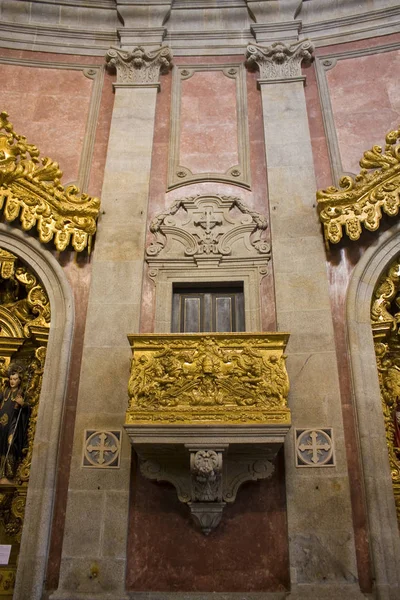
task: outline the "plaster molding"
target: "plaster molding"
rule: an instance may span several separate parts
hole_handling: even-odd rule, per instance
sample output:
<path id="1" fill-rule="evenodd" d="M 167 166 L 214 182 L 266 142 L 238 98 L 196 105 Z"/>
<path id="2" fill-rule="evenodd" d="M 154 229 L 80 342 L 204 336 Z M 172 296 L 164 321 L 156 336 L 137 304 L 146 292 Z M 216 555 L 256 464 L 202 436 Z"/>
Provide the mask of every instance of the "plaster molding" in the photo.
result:
<path id="1" fill-rule="evenodd" d="M 240 63 L 234 63 L 227 65 L 188 65 L 178 66 L 174 69 L 171 120 L 171 129 L 169 145 L 168 178 L 168 190 L 191 183 L 207 181 L 222 181 L 250 189 L 251 182 L 250 151 L 248 124 L 248 115 L 245 73 L 244 65 Z M 236 120 L 237 142 L 238 164 L 230 165 L 225 173 L 211 172 L 193 172 L 180 162 L 181 101 L 182 97 L 182 82 L 198 73 L 220 71 L 228 78 L 236 81 Z"/>
<path id="2" fill-rule="evenodd" d="M 117 86 L 124 86 L 128 87 L 142 85 L 155 84 L 159 84 L 159 77 L 160 73 L 167 73 L 171 67 L 172 55 L 170 49 L 166 46 L 162 46 L 155 50 L 147 51 L 142 47 L 136 47 L 131 51 L 127 51 L 113 47 L 109 49 L 106 55 L 106 61 L 109 68 L 117 70 Z"/>
<path id="3" fill-rule="evenodd" d="M 374 55 L 380 53 L 395 51 L 400 49 L 400 42 L 380 45 L 372 48 L 365 48 L 334 52 L 321 56 L 316 56 L 315 63 L 316 76 L 320 99 L 324 126 L 330 162 L 332 181 L 335 186 L 339 185 L 340 179 L 345 175 L 355 178 L 356 174 L 344 171 L 341 158 L 339 145 L 334 118 L 328 82 L 326 76 L 326 72 L 334 68 L 337 64 L 339 60 L 343 60 Z"/>
<path id="4" fill-rule="evenodd" d="M 246 64 L 251 68 L 258 67 L 260 72 L 260 80 L 277 80 L 298 78 L 302 76 L 301 67 L 302 63 L 309 64 L 313 59 L 314 46 L 310 40 L 303 40 L 296 43 L 288 45 L 281 42 L 275 42 L 268 46 L 251 45 L 247 47 L 246 54 Z"/>
<path id="5" fill-rule="evenodd" d="M 259 23 L 250 24 L 250 29 L 254 36 L 257 43 L 266 43 L 276 41 L 289 41 L 293 42 L 298 40 L 299 35 L 302 23 L 298 20 L 285 22 Z"/>

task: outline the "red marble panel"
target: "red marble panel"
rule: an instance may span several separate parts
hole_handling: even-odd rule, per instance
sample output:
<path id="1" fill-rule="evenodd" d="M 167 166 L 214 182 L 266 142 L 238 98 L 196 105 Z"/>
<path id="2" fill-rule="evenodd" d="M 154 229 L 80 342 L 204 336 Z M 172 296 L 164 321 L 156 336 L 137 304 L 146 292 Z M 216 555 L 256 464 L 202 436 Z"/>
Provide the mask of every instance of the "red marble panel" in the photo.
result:
<path id="1" fill-rule="evenodd" d="M 341 60 L 335 66 L 326 73 L 343 168 L 346 172 L 359 173 L 359 162 L 365 150 L 369 149 L 374 145 L 384 145 L 385 134 L 390 130 L 398 127 L 400 120 L 400 101 L 398 91 L 398 82 L 400 75 L 400 50 Z"/>
<path id="2" fill-rule="evenodd" d="M 238 164 L 238 146 L 237 123 L 236 94 L 236 81 L 224 75 L 222 71 L 198 71 L 190 78 L 181 82 L 180 142 L 180 165 L 188 168 L 194 173 L 203 173 L 210 172 L 225 173 L 229 168 Z"/>
<path id="3" fill-rule="evenodd" d="M 0 79 L 8 83 L 0 89 L 0 106 L 7 111 L 17 133 L 25 135 L 29 142 L 38 146 L 42 156 L 47 156 L 59 163 L 60 167 L 64 174 L 63 182 L 76 181 L 85 132 L 93 81 L 84 76 L 82 71 L 63 69 L 0 64 Z"/>
<path id="4" fill-rule="evenodd" d="M 246 592 L 255 591 L 283 591 L 289 588 L 287 529 L 286 520 L 283 451 L 278 457 L 276 471 L 270 480 L 245 484 L 239 490 L 236 502 L 226 507 L 220 524 L 217 529 L 206 537 L 192 523 L 188 507 L 178 501 L 175 489 L 168 484 L 156 483 L 144 479 L 137 468 L 133 469 L 128 549 L 127 586 L 128 591 Z"/>

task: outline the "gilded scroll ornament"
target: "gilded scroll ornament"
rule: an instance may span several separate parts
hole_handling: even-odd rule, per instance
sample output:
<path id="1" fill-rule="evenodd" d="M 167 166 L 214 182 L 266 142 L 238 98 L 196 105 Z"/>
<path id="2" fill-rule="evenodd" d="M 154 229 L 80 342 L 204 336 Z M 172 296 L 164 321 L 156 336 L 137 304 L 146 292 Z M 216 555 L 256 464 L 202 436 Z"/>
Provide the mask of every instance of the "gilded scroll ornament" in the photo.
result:
<path id="1" fill-rule="evenodd" d="M 389 132 L 386 136 L 386 144 L 384 148 L 377 145 L 365 152 L 360 162 L 361 171 L 355 178 L 348 176 L 342 177 L 339 183 L 339 189 L 333 186 L 317 192 L 318 208 L 320 219 L 324 226 L 324 235 L 327 242 L 338 243 L 343 237 L 343 226 L 347 235 L 353 241 L 359 239 L 363 226 L 370 231 L 378 230 L 382 216 L 382 210 L 389 216 L 396 216 L 399 210 L 400 202 L 400 146 L 398 142 L 400 135 L 400 129 Z"/>
<path id="2" fill-rule="evenodd" d="M 234 335 L 206 334 L 198 335 L 129 336 L 133 352 L 128 390 L 130 401 L 126 417 L 126 424 L 139 423 L 175 424 L 184 423 L 233 423 L 237 424 L 256 423 L 290 423 L 290 412 L 287 406 L 289 383 L 283 353 L 288 334 L 253 335 L 249 334 Z"/>
<path id="3" fill-rule="evenodd" d="M 91 246 L 91 241 L 96 229 L 96 220 L 99 214 L 100 200 L 81 193 L 75 185 L 64 187 L 60 184 L 62 173 L 57 163 L 46 157 L 39 159 L 39 151 L 37 147 L 28 143 L 25 137 L 16 133 L 8 119 L 8 114 L 3 111 L 0 115 L 0 206 L 7 221 L 12 222 L 19 217 L 23 230 L 28 231 L 36 226 L 41 243 L 48 243 L 54 238 L 56 249 L 63 252 L 71 242 L 74 249 L 79 252 Z"/>
<path id="4" fill-rule="evenodd" d="M 374 292 L 371 311 L 371 317 L 381 394 L 381 398 L 386 434 L 387 447 L 398 520 L 400 528 L 400 345 L 399 341 L 400 303 L 400 261 L 398 258 L 382 276 Z"/>

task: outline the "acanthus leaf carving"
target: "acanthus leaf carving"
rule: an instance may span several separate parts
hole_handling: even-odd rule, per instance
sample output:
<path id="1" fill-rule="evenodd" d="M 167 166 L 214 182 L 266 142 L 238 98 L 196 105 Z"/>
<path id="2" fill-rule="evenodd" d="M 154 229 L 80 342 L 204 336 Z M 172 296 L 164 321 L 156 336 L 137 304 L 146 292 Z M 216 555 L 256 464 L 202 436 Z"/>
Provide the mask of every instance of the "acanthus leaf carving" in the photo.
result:
<path id="1" fill-rule="evenodd" d="M 109 67 L 117 71 L 117 84 L 157 84 L 159 80 L 159 74 L 168 72 L 171 67 L 172 53 L 168 46 L 162 46 L 151 52 L 140 46 L 136 46 L 132 51 L 128 51 L 113 47 L 106 53 L 106 61 Z"/>
<path id="2" fill-rule="evenodd" d="M 254 44 L 248 46 L 246 52 L 246 63 L 249 68 L 253 68 L 258 67 L 260 72 L 260 80 L 272 80 L 296 78 L 301 76 L 301 67 L 302 63 L 308 64 L 312 62 L 313 58 L 314 46 L 310 40 L 302 40 L 295 43 L 288 45 L 282 42 L 275 42 L 268 46 L 262 46 Z"/>

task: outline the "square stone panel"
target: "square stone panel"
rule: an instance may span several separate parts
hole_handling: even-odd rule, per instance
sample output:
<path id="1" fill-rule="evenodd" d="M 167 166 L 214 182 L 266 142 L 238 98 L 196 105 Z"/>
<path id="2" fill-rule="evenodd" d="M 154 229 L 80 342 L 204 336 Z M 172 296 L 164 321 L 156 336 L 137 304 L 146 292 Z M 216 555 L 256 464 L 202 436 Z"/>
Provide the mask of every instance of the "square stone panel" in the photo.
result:
<path id="1" fill-rule="evenodd" d="M 87 429 L 84 432 L 84 439 L 82 463 L 82 467 L 101 468 L 119 468 L 120 464 L 122 430 L 107 431 L 103 430 Z"/>
<path id="2" fill-rule="evenodd" d="M 295 428 L 296 463 L 296 467 L 330 467 L 335 466 L 335 459 L 333 439 L 333 428 L 309 429 L 303 429 Z"/>

